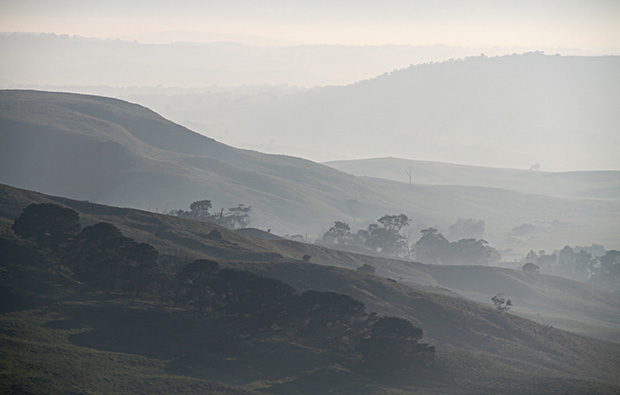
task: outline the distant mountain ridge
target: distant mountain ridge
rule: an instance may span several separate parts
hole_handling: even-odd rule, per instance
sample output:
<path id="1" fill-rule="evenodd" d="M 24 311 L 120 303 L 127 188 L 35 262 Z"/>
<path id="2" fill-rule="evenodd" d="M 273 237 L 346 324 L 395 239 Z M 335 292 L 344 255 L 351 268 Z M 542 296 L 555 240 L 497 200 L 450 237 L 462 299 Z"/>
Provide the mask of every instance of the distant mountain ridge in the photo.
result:
<path id="1" fill-rule="evenodd" d="M 358 80 L 373 77 L 385 71 L 427 61 L 437 61 L 481 53 L 505 53 L 512 48 L 471 48 L 440 45 L 428 46 L 366 45 L 294 45 L 281 42 L 266 46 L 263 40 L 241 43 L 246 37 L 239 35 L 225 37 L 206 34 L 202 43 L 189 43 L 182 31 L 173 42 L 163 43 L 156 37 L 144 37 L 148 41 L 159 41 L 159 44 L 145 43 L 141 36 L 117 40 L 39 33 L 0 33 L 0 82 L 17 85 L 35 85 L 130 86 L 202 87 L 274 84 L 287 84 L 306 87 L 353 83 Z"/>
<path id="2" fill-rule="evenodd" d="M 418 64 L 345 86 L 330 86 L 301 92 L 277 93 L 241 93 L 237 100 L 216 100 L 217 96 L 204 93 L 205 103 L 198 105 L 188 102 L 183 94 L 163 99 L 156 94 L 132 94 L 130 99 L 147 104 L 179 122 L 192 124 L 194 129 L 212 135 L 219 133 L 237 146 L 252 147 L 264 152 L 285 152 L 319 161 L 390 156 L 423 160 L 523 169 L 539 163 L 543 170 L 619 170 L 620 164 L 612 148 L 619 145 L 620 116 L 616 108 L 620 98 L 620 56 L 585 57 L 544 55 L 540 52 L 493 57 L 479 56 L 435 63 Z"/>

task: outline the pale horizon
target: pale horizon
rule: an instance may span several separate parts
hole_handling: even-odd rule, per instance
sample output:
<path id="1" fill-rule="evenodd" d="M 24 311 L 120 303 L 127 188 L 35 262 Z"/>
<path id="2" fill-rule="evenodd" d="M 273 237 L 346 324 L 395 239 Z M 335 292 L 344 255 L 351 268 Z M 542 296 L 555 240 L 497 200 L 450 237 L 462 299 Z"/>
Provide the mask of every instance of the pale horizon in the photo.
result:
<path id="1" fill-rule="evenodd" d="M 39 0 L 29 1 L 11 1 L 0 3 L 0 24 L 3 32 L 34 32 L 76 35 L 85 37 L 135 39 L 147 43 L 168 43 L 178 41 L 179 32 L 183 32 L 183 40 L 201 42 L 210 37 L 232 38 L 244 43 L 252 43 L 252 38 L 259 38 L 264 45 L 322 45 L 441 45 L 463 47 L 516 47 L 528 50 L 553 49 L 578 51 L 583 54 L 620 54 L 620 3 L 612 1 L 551 1 L 543 2 L 527 1 L 514 4 L 503 2 L 477 1 L 472 2 L 444 1 L 437 2 L 377 1 L 352 2 L 348 1 L 307 3 L 274 1 L 257 3 L 247 1 L 230 4 L 214 4 L 192 1 L 181 1 L 173 3 L 136 1 L 130 2 L 111 1 L 99 3 L 72 0 L 54 3 Z"/>

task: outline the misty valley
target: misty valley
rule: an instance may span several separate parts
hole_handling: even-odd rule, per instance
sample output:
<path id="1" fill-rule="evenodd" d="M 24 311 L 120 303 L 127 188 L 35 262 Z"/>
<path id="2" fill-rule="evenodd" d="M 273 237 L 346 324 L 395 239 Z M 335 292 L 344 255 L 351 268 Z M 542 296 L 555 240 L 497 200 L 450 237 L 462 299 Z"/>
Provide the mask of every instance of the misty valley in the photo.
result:
<path id="1" fill-rule="evenodd" d="M 356 159 L 318 162 L 298 157 L 236 148 L 172 122 L 147 107 L 111 97 L 38 90 L 0 90 L 0 393 L 421 394 L 618 394 L 620 382 L 620 170 L 546 171 L 536 162 L 523 169 L 453 164 L 444 160 L 453 146 L 464 146 L 461 158 L 504 156 L 507 161 L 520 160 L 523 147 L 535 143 L 537 155 L 549 154 L 550 163 L 589 130 L 597 130 L 584 149 L 617 144 L 618 118 L 607 101 L 592 99 L 598 89 L 616 92 L 617 82 L 573 80 L 572 90 L 564 85 L 577 70 L 614 69 L 618 57 L 565 59 L 537 53 L 496 58 L 478 57 L 412 67 L 346 86 L 307 89 L 260 87 L 176 94 L 119 92 L 144 104 L 152 103 L 207 132 L 236 131 L 238 139 L 296 142 L 310 152 L 349 151 Z M 537 113 L 536 104 L 526 101 L 537 84 L 544 82 L 546 97 L 535 99 L 540 106 L 572 92 L 578 97 L 566 104 L 574 114 L 551 127 L 572 131 L 564 142 L 540 135 L 554 121 L 554 112 Z M 382 147 L 395 144 L 424 160 L 364 156 L 366 147 Z M 495 132 L 501 129 L 523 129 L 523 139 L 510 142 L 510 151 L 497 151 Z M 418 127 L 404 140 L 407 123 Z M 522 79 L 503 79 L 513 72 Z"/>

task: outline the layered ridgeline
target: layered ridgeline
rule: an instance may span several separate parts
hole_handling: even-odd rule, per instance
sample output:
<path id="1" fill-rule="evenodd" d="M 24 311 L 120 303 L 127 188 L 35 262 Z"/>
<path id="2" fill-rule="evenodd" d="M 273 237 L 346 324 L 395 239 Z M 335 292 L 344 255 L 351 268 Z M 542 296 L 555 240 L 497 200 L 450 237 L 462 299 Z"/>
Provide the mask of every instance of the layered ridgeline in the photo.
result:
<path id="1" fill-rule="evenodd" d="M 566 280 L 505 269 L 473 267 L 439 267 L 368 257 L 285 240 L 252 239 L 213 224 L 130 209 L 123 209 L 50 196 L 3 186 L 0 190 L 0 232 L 2 236 L 2 314 L 0 320 L 3 354 L 3 390 L 10 391 L 84 392 L 165 392 L 178 391 L 237 393 L 256 391 L 271 393 L 378 393 L 392 389 L 407 392 L 480 393 L 617 393 L 620 345 L 569 333 L 513 315 L 512 311 L 538 299 L 548 303 L 556 297 L 617 324 L 619 297 L 601 289 Z M 419 333 L 383 337 L 380 323 L 367 333 L 355 331 L 368 321 L 357 301 L 337 295 L 348 295 L 365 304 L 365 311 L 405 318 L 425 331 L 419 345 L 433 344 L 436 356 L 415 369 L 417 359 L 404 359 L 390 371 L 413 368 L 405 377 L 377 375 L 372 360 L 387 366 L 395 359 L 372 353 L 372 339 L 393 345 L 402 340 L 412 351 Z M 480 281 L 469 285 L 483 293 L 496 281 L 515 306 L 508 312 L 497 310 L 490 301 L 479 305 L 438 286 L 456 282 L 461 290 L 475 277 Z M 37 216 L 26 222 L 24 209 L 32 204 L 54 203 L 64 219 L 58 227 L 37 232 Z M 352 269 L 365 263 L 375 265 L 379 275 L 400 276 L 398 281 Z M 282 283 L 249 275 L 247 271 L 279 279 L 297 289 L 297 297 Z M 193 292 L 202 280 L 209 284 L 208 293 Z M 297 301 L 298 310 L 289 311 L 282 299 Z M 311 301 L 308 319 L 299 321 L 307 300 Z M 196 277 L 196 266 L 206 266 L 206 277 Z M 329 329 L 306 325 L 324 321 Z M 52 236 L 57 243 L 45 243 Z M 340 302 L 327 306 L 324 301 Z"/>
<path id="2" fill-rule="evenodd" d="M 182 124 L 191 124 L 194 129 L 238 146 L 250 147 L 266 152 L 283 152 L 322 161 L 341 158 L 350 159 L 390 156 L 456 163 L 525 169 L 539 162 L 543 170 L 618 170 L 618 163 L 613 148 L 619 144 L 617 132 L 620 120 L 616 107 L 620 99 L 620 56 L 587 57 L 547 55 L 538 52 L 495 57 L 479 56 L 441 62 L 418 64 L 345 86 L 329 86 L 300 92 L 284 88 L 212 90 L 200 89 L 170 95 L 163 91 L 116 90 L 121 97 L 139 102 Z M 82 92 L 85 88 L 74 87 Z"/>
<path id="3" fill-rule="evenodd" d="M 576 245 L 603 244 L 607 249 L 615 248 L 619 212 L 617 200 L 603 200 L 589 194 L 587 199 L 532 195 L 517 191 L 485 187 L 408 185 L 371 182 L 303 159 L 265 154 L 232 148 L 173 123 L 139 105 L 103 97 L 32 91 L 1 91 L 0 99 L 0 183 L 78 199 L 163 212 L 172 209 L 186 209 L 194 201 L 210 199 L 215 207 L 232 207 L 242 203 L 252 207 L 253 226 L 274 231 L 279 234 L 307 234 L 311 237 L 321 235 L 337 220 L 360 226 L 388 214 L 404 213 L 422 226 L 446 227 L 461 218 L 475 218 L 486 222 L 486 240 L 505 249 L 514 247 L 523 255 L 530 249 L 559 248 L 567 244 Z M 513 237 L 511 229 L 535 220 L 547 227 L 538 244 L 526 245 Z M 607 188 L 609 184 L 593 182 L 592 188 Z"/>

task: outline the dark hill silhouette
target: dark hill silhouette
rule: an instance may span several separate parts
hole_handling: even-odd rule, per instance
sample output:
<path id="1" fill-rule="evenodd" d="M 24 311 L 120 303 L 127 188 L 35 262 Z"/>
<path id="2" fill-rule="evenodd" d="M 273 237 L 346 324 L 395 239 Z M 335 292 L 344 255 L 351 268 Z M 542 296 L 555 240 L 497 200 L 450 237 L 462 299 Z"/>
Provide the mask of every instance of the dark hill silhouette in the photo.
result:
<path id="1" fill-rule="evenodd" d="M 414 287 L 378 276 L 347 269 L 366 260 L 384 273 L 390 270 L 439 283 L 449 283 L 448 277 L 460 278 L 460 287 L 474 276 L 484 283 L 496 282 L 498 276 L 513 277 L 523 290 L 511 288 L 509 279 L 496 284 L 522 296 L 532 281 L 527 274 L 506 269 L 473 267 L 436 267 L 414 263 L 362 256 L 289 241 L 251 239 L 215 225 L 135 210 L 117 208 L 49 196 L 4 186 L 0 190 L 0 231 L 9 244 L 15 243 L 15 236 L 8 228 L 22 208 L 33 202 L 50 202 L 61 203 L 77 210 L 85 224 L 104 221 L 114 224 L 136 240 L 152 243 L 162 253 L 180 256 L 188 252 L 202 258 L 217 258 L 223 266 L 254 272 L 285 281 L 300 291 L 312 289 L 347 294 L 365 303 L 369 311 L 403 317 L 422 327 L 437 349 L 436 378 L 447 392 L 496 392 L 532 391 L 543 393 L 574 391 L 613 391 L 620 383 L 616 373 L 620 365 L 620 345 L 569 333 L 494 309 L 490 303 L 480 304 L 428 287 Z M 156 322 L 164 331 L 173 331 L 175 323 L 170 318 L 184 318 L 177 312 L 170 312 L 120 298 L 102 304 L 87 300 L 76 303 L 61 300 L 48 306 L 42 301 L 35 313 L 23 312 L 2 317 L 12 323 L 11 351 L 26 343 L 34 350 L 41 346 L 28 335 L 32 331 L 56 346 L 68 356 L 75 351 L 62 341 L 67 331 L 85 326 L 98 328 L 95 332 L 82 331 L 69 337 L 78 345 L 106 351 L 109 358 L 116 358 L 115 352 L 152 357 L 159 354 L 144 354 L 144 343 L 126 342 L 136 337 L 135 331 L 126 332 L 122 320 L 105 321 L 104 317 L 124 317 L 138 320 L 150 337 L 159 333 L 147 324 Z M 619 304 L 610 293 L 570 281 L 555 281 L 549 276 L 540 275 L 539 280 L 553 296 L 566 290 L 570 297 L 592 310 Z M 209 376 L 210 366 L 205 364 L 204 372 L 187 368 L 205 363 L 200 359 L 190 360 L 181 358 L 170 365 L 175 374 L 186 374 L 194 377 L 217 377 L 227 382 L 238 383 L 230 378 L 233 373 L 224 371 Z M 273 392 L 286 383 L 297 389 L 316 372 L 303 372 L 280 383 L 270 383 Z M 64 289 L 53 284 L 69 280 L 59 272 L 51 282 L 50 271 L 43 268 L 37 281 L 46 281 L 51 288 Z M 328 259 L 331 265 L 310 263 L 289 256 L 313 252 L 313 259 Z M 263 257 L 266 252 L 281 254 L 281 258 L 251 261 L 239 259 L 242 254 Z M 261 379 L 247 371 L 242 383 Z M 438 381 L 419 383 L 429 390 L 436 389 Z M 219 230 L 221 237 L 204 238 L 214 229 Z M 17 266 L 14 261 L 8 272 L 13 276 L 22 274 L 13 272 Z M 113 340 L 109 330 L 123 338 L 120 342 Z M 172 347 L 177 339 L 167 340 L 166 347 Z M 82 312 L 85 308 L 92 308 L 87 318 Z M 74 283 L 66 287 L 79 289 L 82 285 Z M 472 287 L 483 291 L 485 287 L 471 283 Z M 49 330 L 56 330 L 56 338 L 50 337 Z M 241 363 L 248 355 L 238 353 Z M 3 275 L 3 283 L 13 279 Z M 293 352 L 296 346 L 291 344 L 287 348 Z M 545 298 L 540 292 L 535 297 Z M 251 347 L 260 347 L 256 341 Z M 138 315 L 128 314 L 131 309 Z M 181 239 L 180 231 L 186 232 Z"/>
<path id="2" fill-rule="evenodd" d="M 541 323 L 608 340 L 620 342 L 620 300 L 618 295 L 598 287 L 560 277 L 541 274 L 535 275 L 518 270 L 495 267 L 426 265 L 419 263 L 359 254 L 331 249 L 316 245 L 264 237 L 270 233 L 259 231 L 236 232 L 211 224 L 137 210 L 117 208 L 25 191 L 2 185 L 0 189 L 0 218 L 3 224 L 10 224 L 28 204 L 50 202 L 65 205 L 79 212 L 84 225 L 103 221 L 112 223 L 137 241 L 149 243 L 165 254 L 186 256 L 194 259 L 205 258 L 220 261 L 262 262 L 257 265 L 287 262 L 294 260 L 301 261 L 304 255 L 311 255 L 311 263 L 326 266 L 335 266 L 354 271 L 365 264 L 374 266 L 378 276 L 395 280 L 422 292 L 430 292 L 453 296 L 463 296 L 492 307 L 491 297 L 501 292 L 515 302 L 514 313 L 534 320 Z M 382 304 L 372 297 L 364 302 Z M 242 234 L 247 232 L 263 237 L 255 238 Z M 296 281 L 310 281 L 305 276 L 299 276 Z M 210 236 L 215 229 L 222 236 L 216 237 Z"/>

